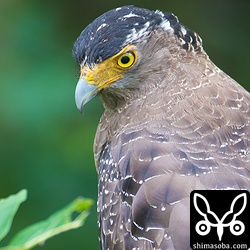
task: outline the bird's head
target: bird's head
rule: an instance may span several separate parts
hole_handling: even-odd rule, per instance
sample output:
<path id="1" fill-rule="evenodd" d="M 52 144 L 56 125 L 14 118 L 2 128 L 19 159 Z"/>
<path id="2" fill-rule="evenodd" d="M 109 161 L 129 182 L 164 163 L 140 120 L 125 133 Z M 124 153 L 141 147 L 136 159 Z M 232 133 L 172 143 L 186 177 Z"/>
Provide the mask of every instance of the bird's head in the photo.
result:
<path id="1" fill-rule="evenodd" d="M 74 45 L 73 50 L 73 54 L 80 66 L 80 77 L 76 89 L 75 96 L 77 107 L 81 112 L 84 105 L 96 95 L 100 93 L 104 100 L 104 104 L 116 106 L 118 102 L 129 98 L 130 93 L 136 93 L 136 90 L 140 89 L 146 78 L 150 76 L 152 72 L 156 72 L 163 67 L 163 60 L 167 58 L 161 49 L 167 46 L 164 42 L 164 34 L 172 36 L 175 42 L 178 43 L 180 48 L 188 50 L 192 49 L 197 51 L 201 50 L 201 40 L 197 35 L 180 24 L 176 16 L 171 13 L 164 13 L 160 11 L 152 11 L 145 9 L 132 6 L 125 6 L 108 11 L 100 16 L 85 28 L 80 35 Z"/>

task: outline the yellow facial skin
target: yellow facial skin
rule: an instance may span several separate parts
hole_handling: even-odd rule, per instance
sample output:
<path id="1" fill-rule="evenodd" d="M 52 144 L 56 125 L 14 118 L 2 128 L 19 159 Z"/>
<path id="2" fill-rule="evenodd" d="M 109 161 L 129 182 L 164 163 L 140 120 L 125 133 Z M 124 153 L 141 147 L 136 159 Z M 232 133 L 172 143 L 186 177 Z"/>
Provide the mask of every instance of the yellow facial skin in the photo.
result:
<path id="1" fill-rule="evenodd" d="M 101 90 L 109 86 L 110 84 L 123 77 L 124 73 L 128 70 L 136 63 L 138 59 L 138 55 L 136 51 L 134 50 L 134 46 L 132 45 L 128 45 L 118 53 L 115 55 L 109 58 L 97 65 L 92 69 L 91 69 L 87 66 L 82 67 L 81 70 L 81 74 L 80 78 L 85 78 L 88 84 L 95 85 L 100 90 Z"/>

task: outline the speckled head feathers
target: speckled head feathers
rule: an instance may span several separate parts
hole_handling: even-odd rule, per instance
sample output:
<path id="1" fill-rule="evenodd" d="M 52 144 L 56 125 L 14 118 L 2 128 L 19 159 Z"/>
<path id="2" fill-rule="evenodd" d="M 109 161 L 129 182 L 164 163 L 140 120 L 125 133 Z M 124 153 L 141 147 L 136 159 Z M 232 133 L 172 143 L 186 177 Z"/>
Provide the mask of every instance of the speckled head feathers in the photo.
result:
<path id="1" fill-rule="evenodd" d="M 177 17 L 171 13 L 164 13 L 160 11 L 152 11 L 145 9 L 132 6 L 124 6 L 108 11 L 97 18 L 83 30 L 74 45 L 73 50 L 73 54 L 79 64 L 81 63 L 90 65 L 101 62 L 119 52 L 126 45 L 144 41 L 150 34 L 154 30 L 159 28 L 171 31 L 177 36 L 180 41 L 180 43 L 185 49 L 189 49 L 191 45 L 196 50 L 200 50 L 201 46 L 201 40 L 198 35 L 180 24 Z"/>

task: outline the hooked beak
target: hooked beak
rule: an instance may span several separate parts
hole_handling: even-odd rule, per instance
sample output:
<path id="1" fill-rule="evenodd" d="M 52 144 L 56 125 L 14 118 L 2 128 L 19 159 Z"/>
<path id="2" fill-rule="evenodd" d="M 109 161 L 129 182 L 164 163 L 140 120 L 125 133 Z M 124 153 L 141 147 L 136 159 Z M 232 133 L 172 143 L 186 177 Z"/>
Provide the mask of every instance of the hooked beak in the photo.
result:
<path id="1" fill-rule="evenodd" d="M 90 84 L 86 81 L 85 77 L 81 77 L 78 82 L 76 87 L 75 94 L 75 99 L 76 105 L 80 112 L 83 112 L 83 106 L 88 102 L 94 97 L 98 94 L 99 90 L 97 86 L 95 85 Z"/>

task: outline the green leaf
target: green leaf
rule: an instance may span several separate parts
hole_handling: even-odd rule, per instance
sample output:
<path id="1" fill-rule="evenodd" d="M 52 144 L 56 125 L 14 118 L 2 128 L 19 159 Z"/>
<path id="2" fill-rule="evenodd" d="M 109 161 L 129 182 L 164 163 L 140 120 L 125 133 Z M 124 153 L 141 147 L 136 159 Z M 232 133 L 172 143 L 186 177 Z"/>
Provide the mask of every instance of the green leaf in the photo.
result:
<path id="1" fill-rule="evenodd" d="M 0 199 L 0 241 L 6 236 L 9 231 L 11 227 L 12 221 L 21 203 L 25 201 L 27 198 L 27 190 L 21 190 L 21 191 L 14 195 L 12 195 L 4 199 Z"/>
<path id="2" fill-rule="evenodd" d="M 1 247 L 0 250 L 26 250 L 26 249 L 22 247 L 8 246 L 6 247 Z"/>
<path id="3" fill-rule="evenodd" d="M 58 211 L 53 214 L 47 219 L 43 221 L 34 224 L 24 229 L 16 235 L 10 243 L 8 247 L 1 249 L 8 250 L 23 250 L 30 249 L 40 244 L 44 244 L 45 241 L 53 236 L 72 229 L 75 229 L 82 226 L 85 220 L 89 213 L 88 211 L 93 203 L 93 200 L 80 197 L 71 203 L 64 208 Z"/>

